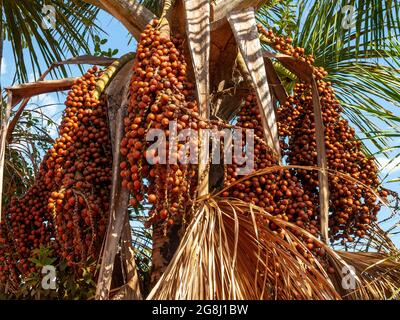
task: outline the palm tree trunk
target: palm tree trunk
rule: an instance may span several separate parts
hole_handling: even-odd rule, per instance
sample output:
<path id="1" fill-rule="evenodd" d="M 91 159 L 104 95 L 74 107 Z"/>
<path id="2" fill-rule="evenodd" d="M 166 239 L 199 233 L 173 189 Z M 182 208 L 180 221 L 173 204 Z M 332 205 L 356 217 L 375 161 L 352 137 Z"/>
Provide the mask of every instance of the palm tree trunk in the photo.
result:
<path id="1" fill-rule="evenodd" d="M 132 242 L 131 227 L 129 222 L 129 218 L 127 216 L 121 238 L 121 253 L 122 259 L 124 263 L 124 269 L 126 273 L 126 285 L 123 291 L 121 299 L 128 300 L 141 300 L 143 299 L 141 291 L 139 275 L 138 274 L 135 261 L 135 256 L 134 251 L 132 246 Z"/>
<path id="2" fill-rule="evenodd" d="M 160 223 L 153 226 L 153 235 L 152 239 L 153 243 L 152 258 L 152 265 L 150 285 L 150 289 L 154 287 L 154 286 L 161 277 L 167 267 L 180 243 L 181 237 L 182 224 L 181 221 L 176 221 L 176 223 L 167 229 L 167 232 L 165 232 L 164 225 Z"/>
<path id="3" fill-rule="evenodd" d="M 119 168 L 120 156 L 119 150 L 123 129 L 123 118 L 127 107 L 128 85 L 126 78 L 132 67 L 132 55 L 127 55 L 120 62 L 120 67 L 122 68 L 107 90 L 106 95 L 111 91 L 113 98 L 108 101 L 109 105 L 109 114 L 111 141 L 113 148 L 113 162 L 112 185 L 109 225 L 107 231 L 104 243 L 104 248 L 102 254 L 101 263 L 96 292 L 96 299 L 108 299 L 113 275 L 115 259 L 120 241 L 127 213 L 127 209 L 129 198 L 129 192 L 125 189 L 121 189 L 120 178 L 120 166 Z"/>

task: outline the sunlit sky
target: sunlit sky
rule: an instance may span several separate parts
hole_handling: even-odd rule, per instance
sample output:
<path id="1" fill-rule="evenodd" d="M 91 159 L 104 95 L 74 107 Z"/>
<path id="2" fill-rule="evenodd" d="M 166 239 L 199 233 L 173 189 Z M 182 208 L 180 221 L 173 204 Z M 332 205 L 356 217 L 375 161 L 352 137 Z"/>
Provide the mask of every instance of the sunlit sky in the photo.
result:
<path id="1" fill-rule="evenodd" d="M 108 42 L 102 48 L 104 51 L 110 48 L 119 50 L 118 56 L 122 55 L 129 52 L 135 51 L 136 43 L 133 39 L 129 45 L 130 38 L 127 31 L 120 23 L 105 12 L 101 12 L 98 17 L 98 26 L 108 33 L 100 36 L 102 38 L 107 38 Z M 59 124 L 64 106 L 65 93 L 60 94 L 45 94 L 38 96 L 32 98 L 27 108 L 35 108 L 38 106 L 44 106 L 43 111 L 46 115 L 50 116 Z M 15 67 L 12 50 L 9 42 L 4 42 L 4 49 L 1 72 L 1 83 L 3 88 L 12 85 L 12 83 L 15 71 Z M 391 158 L 386 158 L 378 155 L 377 160 L 381 167 L 380 174 L 383 179 L 390 171 L 390 175 L 384 181 L 389 181 L 400 176 L 400 166 L 398 162 L 394 162 L 390 163 Z M 385 183 L 385 186 L 393 191 L 400 192 L 400 183 Z M 34 81 L 39 75 L 33 73 L 31 67 L 30 69 L 27 63 L 29 75 L 29 81 Z M 73 66 L 70 70 L 71 76 L 79 76 L 79 69 Z M 55 126 L 54 128 L 49 128 L 53 137 L 56 137 L 57 133 Z M 398 246 L 400 246 L 400 236 L 393 239 Z M 381 217 L 387 216 L 388 210 L 383 210 Z M 43 70 L 48 69 L 42 60 Z M 393 141 L 393 145 L 399 145 L 399 141 Z M 93 50 L 93 43 L 90 48 Z M 393 108 L 388 106 L 388 110 Z"/>

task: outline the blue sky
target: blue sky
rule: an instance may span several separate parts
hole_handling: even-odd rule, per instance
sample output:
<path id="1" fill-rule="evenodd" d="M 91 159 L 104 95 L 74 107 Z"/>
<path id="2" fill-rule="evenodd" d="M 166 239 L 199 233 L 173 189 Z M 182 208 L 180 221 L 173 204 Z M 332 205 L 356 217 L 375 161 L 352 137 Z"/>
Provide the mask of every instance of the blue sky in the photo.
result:
<path id="1" fill-rule="evenodd" d="M 125 28 L 115 19 L 106 13 L 101 12 L 97 22 L 100 28 L 106 31 L 107 35 L 100 36 L 103 38 L 108 38 L 108 43 L 102 48 L 106 50 L 110 48 L 119 50 L 118 56 L 135 50 L 136 44 L 133 39 L 128 45 L 130 38 Z M 35 108 L 38 106 L 44 106 L 42 110 L 46 115 L 51 116 L 57 123 L 61 119 L 61 115 L 64 107 L 65 93 L 59 94 L 45 94 L 32 98 L 28 108 Z M 12 84 L 15 68 L 12 51 L 10 44 L 5 42 L 1 73 L 1 82 L 3 88 Z M 381 166 L 381 177 L 383 177 L 390 171 L 392 172 L 386 181 L 400 177 L 400 165 L 395 162 L 388 165 L 391 159 L 380 156 L 377 159 Z M 390 189 L 400 193 L 400 183 L 384 184 Z M 80 70 L 76 67 L 70 68 L 71 76 L 76 76 L 80 75 Z M 28 68 L 30 82 L 35 80 L 35 74 Z M 54 138 L 57 134 L 55 127 L 48 128 Z M 389 214 L 389 210 L 382 210 L 381 217 L 383 218 Z M 395 242 L 400 246 L 400 236 L 396 236 Z M 399 141 L 393 141 L 393 144 L 399 144 Z M 43 71 L 46 67 L 43 62 Z M 393 109 L 392 106 L 386 106 L 390 109 Z M 90 46 L 93 50 L 93 45 Z"/>
<path id="2" fill-rule="evenodd" d="M 119 56 L 129 52 L 135 51 L 136 43 L 133 39 L 128 46 L 130 38 L 128 33 L 124 27 L 115 19 L 105 12 L 100 12 L 97 23 L 107 34 L 99 36 L 102 38 L 107 38 L 109 42 L 102 46 L 103 51 L 110 48 L 119 50 L 118 55 Z M 64 106 L 64 102 L 66 93 L 61 93 L 57 94 L 45 94 L 33 97 L 26 109 L 35 108 L 38 106 L 44 106 L 42 109 L 45 114 L 52 117 L 58 124 L 61 117 Z M 15 69 L 12 48 L 9 42 L 5 42 L 2 62 L 1 75 L 1 83 L 3 88 L 12 85 Z M 33 72 L 32 68 L 29 67 L 29 63 L 27 63 L 29 81 L 35 81 L 40 75 Z M 70 69 L 70 76 L 78 76 L 81 74 L 79 68 L 72 66 Z M 53 137 L 56 137 L 56 128 L 50 128 Z M 41 59 L 42 71 L 48 68 Z M 90 43 L 92 52 L 94 45 Z M 90 66 L 84 66 L 84 68 L 88 68 Z"/>

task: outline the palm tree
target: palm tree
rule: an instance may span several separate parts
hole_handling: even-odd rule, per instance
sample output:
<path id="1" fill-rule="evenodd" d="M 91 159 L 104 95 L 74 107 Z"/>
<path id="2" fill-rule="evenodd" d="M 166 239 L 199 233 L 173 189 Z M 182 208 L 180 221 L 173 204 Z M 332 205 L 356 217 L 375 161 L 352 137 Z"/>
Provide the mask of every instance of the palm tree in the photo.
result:
<path id="1" fill-rule="evenodd" d="M 382 100 L 395 106 L 399 105 L 398 45 L 394 40 L 400 29 L 400 7 L 393 1 L 381 1 L 378 8 L 375 1 L 349 1 L 359 13 L 355 19 L 355 27 L 347 29 L 342 26 L 343 14 L 342 9 L 349 2 L 295 0 L 271 1 L 235 0 L 230 2 L 199 0 L 176 1 L 86 0 L 86 2 L 105 10 L 118 19 L 138 41 L 145 26 L 157 16 L 161 16 L 160 29 L 163 34 L 188 34 L 186 60 L 191 62 L 198 93 L 199 116 L 207 121 L 211 118 L 229 123 L 240 110 L 243 97 L 254 91 L 258 99 L 266 143 L 279 155 L 280 149 L 274 107 L 292 93 L 294 82 L 301 81 L 310 76 L 302 63 L 294 63 L 290 58 L 272 52 L 274 47 L 256 31 L 254 6 L 257 10 L 257 19 L 267 28 L 273 28 L 276 33 L 292 38 L 295 45 L 305 48 L 306 54 L 313 54 L 316 66 L 325 68 L 350 121 L 358 130 L 361 138 L 367 137 L 382 155 L 388 152 L 388 140 L 394 136 L 400 117 L 381 105 Z M 277 280 L 277 273 L 288 279 L 278 297 L 282 299 L 299 298 L 340 298 L 344 294 L 338 287 L 338 278 L 333 276 L 329 279 L 321 265 L 314 261 L 315 265 L 304 259 L 296 250 L 294 244 L 305 231 L 276 217 L 263 210 L 248 203 L 234 199 L 227 200 L 209 192 L 214 187 L 221 188 L 220 181 L 211 178 L 207 166 L 199 165 L 198 177 L 206 177 L 199 182 L 195 213 L 187 225 L 177 220 L 165 235 L 163 226 L 154 226 L 152 233 L 152 278 L 145 291 L 150 290 L 149 298 L 272 298 L 273 294 L 261 286 L 252 284 Z M 323 149 L 318 149 L 320 192 L 321 239 L 316 241 L 325 249 L 337 270 L 352 263 L 359 272 L 357 279 L 361 286 L 359 290 L 350 294 L 352 298 L 382 298 L 395 293 L 395 286 L 400 284 L 397 269 L 398 261 L 388 259 L 388 253 L 397 252 L 387 235 L 377 227 L 370 232 L 369 243 L 378 245 L 378 253 L 351 253 L 336 251 L 326 244 L 327 216 L 329 194 L 325 191 L 328 177 Z M 126 221 L 129 214 L 127 194 L 120 190 L 121 180 L 117 178 L 113 180 L 112 209 L 101 261 L 96 298 L 105 299 L 110 298 L 110 290 L 116 256 L 125 257 L 125 263 L 132 262 Z M 120 106 L 127 108 L 127 101 L 114 99 L 110 105 L 114 150 L 113 177 L 119 177 L 119 142 L 123 129 Z M 107 93 L 115 96 L 126 95 L 130 74 L 123 66 L 109 85 Z M 137 246 L 141 248 L 137 264 L 146 271 L 138 274 L 147 277 L 149 267 L 147 234 L 141 228 Z M 116 296 L 139 298 L 140 294 L 138 277 L 135 272 Z M 259 229 L 255 221 L 262 216 L 287 231 L 284 240 L 273 232 Z M 317 146 L 324 146 L 324 134 L 322 124 L 316 119 Z M 370 278 L 377 280 L 382 270 L 390 270 L 383 281 L 368 282 Z M 303 281 L 305 289 L 296 287 L 297 281 Z M 372 144 L 366 143 L 363 147 L 367 153 Z M 318 103 L 314 101 L 315 113 L 318 113 Z M 268 88 L 274 78 L 271 95 Z M 382 130 L 382 125 L 390 126 L 390 130 Z M 221 176 L 221 168 L 212 174 Z M 374 265 L 365 273 L 361 273 L 369 265 Z M 274 167 L 253 175 L 269 172 Z"/>
<path id="2" fill-rule="evenodd" d="M 367 136 L 383 154 L 387 149 L 387 139 L 394 134 L 399 118 L 380 104 L 381 98 L 396 106 L 399 100 L 398 91 L 399 80 L 397 71 L 392 65 L 397 62 L 396 45 L 392 42 L 399 29 L 399 7 L 392 2 L 382 2 L 378 8 L 370 3 L 359 1 L 351 1 L 351 5 L 363 13 L 356 16 L 354 29 L 344 29 L 340 27 L 344 16 L 340 9 L 349 3 L 345 1 L 334 4 L 329 1 L 312 2 L 308 1 L 271 1 L 258 8 L 258 19 L 268 27 L 272 26 L 271 22 L 285 21 L 283 25 L 276 22 L 275 32 L 294 37 L 294 43 L 304 48 L 315 56 L 316 65 L 324 67 L 329 73 L 329 78 L 338 92 L 338 96 L 350 121 L 360 130 L 359 134 Z M 113 6 L 109 6 L 106 1 L 95 1 L 102 4 L 105 9 L 121 19 L 134 36 L 149 21 L 151 14 L 137 4 L 119 1 Z M 229 10 L 241 8 L 242 1 L 234 2 L 231 8 L 219 8 L 220 3 L 216 1 L 211 3 L 215 21 L 211 22 L 213 32 L 220 27 L 226 34 L 224 45 L 228 46 L 229 31 L 223 28 L 225 16 Z M 219 105 L 219 110 L 212 110 L 211 114 L 218 114 L 221 118 L 230 119 L 238 107 L 232 104 L 232 99 L 227 99 Z M 276 61 L 273 65 L 282 80 L 291 80 L 284 83 L 289 93 L 296 77 Z M 227 75 L 218 62 L 218 55 L 212 51 L 210 68 L 218 66 L 218 73 L 222 78 Z M 390 125 L 393 130 L 383 133 L 377 123 L 369 118 L 371 114 L 378 117 L 386 125 Z M 146 1 L 142 3 L 154 13 L 161 12 L 159 1 Z M 171 257 L 161 257 L 157 253 L 158 261 L 153 259 L 153 264 L 162 269 L 166 267 Z M 140 12 L 140 17 L 146 21 L 139 20 L 134 23 L 129 23 L 128 13 Z M 168 241 L 177 237 L 171 234 L 165 239 L 153 238 L 155 242 L 165 241 L 168 248 Z M 217 86 L 219 80 L 214 77 L 211 81 Z M 386 89 L 382 91 L 371 89 L 376 86 Z M 227 49 L 224 53 L 224 59 L 230 56 Z M 210 69 L 210 74 L 215 74 L 216 69 Z M 348 88 L 349 80 L 355 84 Z M 178 15 L 179 9 L 174 12 L 174 17 Z M 153 247 L 160 248 L 160 242 Z M 235 59 L 237 55 L 233 54 L 231 59 Z M 225 59 L 224 65 L 230 65 Z M 211 36 L 211 42 L 216 41 Z M 370 145 L 366 144 L 366 151 Z M 232 51 L 236 52 L 236 46 Z"/>

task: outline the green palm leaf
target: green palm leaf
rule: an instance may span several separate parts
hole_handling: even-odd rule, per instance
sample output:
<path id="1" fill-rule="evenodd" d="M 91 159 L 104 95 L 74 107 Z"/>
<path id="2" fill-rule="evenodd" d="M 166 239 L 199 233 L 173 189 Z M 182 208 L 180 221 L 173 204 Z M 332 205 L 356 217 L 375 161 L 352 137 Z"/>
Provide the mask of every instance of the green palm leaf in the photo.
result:
<path id="1" fill-rule="evenodd" d="M 400 53 L 399 44 L 395 42 L 400 32 L 400 5 L 395 1 L 358 0 L 320 1 L 298 0 L 296 1 L 281 1 L 274 8 L 263 7 L 259 13 L 259 19 L 267 28 L 271 27 L 270 23 L 274 23 L 277 32 L 294 37 L 295 46 L 305 47 L 307 53 L 314 55 L 316 65 L 324 67 L 329 73 L 327 80 L 332 82 L 338 98 L 344 108 L 345 114 L 355 127 L 360 137 L 366 139 L 366 152 L 371 154 L 377 151 L 385 153 L 392 143 L 393 135 L 384 134 L 380 135 L 372 134 L 384 130 L 388 130 L 393 133 L 399 131 L 400 119 L 397 112 L 400 105 Z M 354 13 L 350 22 L 348 12 L 342 9 L 348 4 L 354 7 Z M 297 24 L 290 33 L 283 27 L 279 20 L 284 20 L 286 25 Z M 294 4 L 296 9 L 287 10 Z M 349 22 L 353 23 L 349 29 Z M 347 25 L 342 24 L 347 21 Z"/>
<path id="2" fill-rule="evenodd" d="M 54 62 L 62 60 L 69 56 L 76 56 L 80 54 L 90 54 L 89 41 L 94 33 L 101 30 L 95 23 L 96 15 L 100 9 L 77 0 L 70 1 L 58 0 L 42 1 L 20 0 L 18 1 L 2 1 L 0 5 L 2 13 L 4 34 L 6 40 L 10 41 L 14 55 L 14 60 L 16 68 L 16 81 L 21 82 L 28 82 L 28 70 L 31 68 L 34 74 L 40 74 L 43 70 L 43 60 L 47 67 Z M 54 29 L 47 29 L 43 21 L 44 15 L 41 10 L 45 4 L 53 6 L 56 10 L 56 21 Z M 58 72 L 66 77 L 66 72 L 65 68 L 60 68 Z"/>

